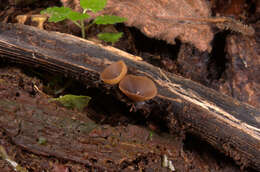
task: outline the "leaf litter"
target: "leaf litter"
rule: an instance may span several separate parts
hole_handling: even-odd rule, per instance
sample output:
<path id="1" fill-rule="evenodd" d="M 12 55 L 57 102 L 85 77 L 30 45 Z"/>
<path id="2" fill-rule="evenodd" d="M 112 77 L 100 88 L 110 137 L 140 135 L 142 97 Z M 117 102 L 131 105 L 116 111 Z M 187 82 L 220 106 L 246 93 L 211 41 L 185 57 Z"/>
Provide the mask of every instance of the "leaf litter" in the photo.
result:
<path id="1" fill-rule="evenodd" d="M 135 27 L 142 31 L 148 37 L 166 41 L 171 44 L 175 44 L 175 39 L 178 39 L 185 43 L 190 43 L 192 44 L 201 51 L 206 51 L 210 52 L 212 48 L 211 44 L 214 34 L 211 28 L 213 26 L 225 31 L 226 29 L 241 33 L 245 35 L 250 35 L 254 34 L 254 29 L 251 27 L 244 24 L 237 20 L 226 17 L 212 17 L 210 8 L 208 2 L 204 0 L 132 0 L 108 0 L 106 8 L 104 13 L 127 18 L 126 25 Z M 75 9 L 75 10 L 79 9 L 79 0 L 61 0 L 64 6 L 67 6 Z"/>

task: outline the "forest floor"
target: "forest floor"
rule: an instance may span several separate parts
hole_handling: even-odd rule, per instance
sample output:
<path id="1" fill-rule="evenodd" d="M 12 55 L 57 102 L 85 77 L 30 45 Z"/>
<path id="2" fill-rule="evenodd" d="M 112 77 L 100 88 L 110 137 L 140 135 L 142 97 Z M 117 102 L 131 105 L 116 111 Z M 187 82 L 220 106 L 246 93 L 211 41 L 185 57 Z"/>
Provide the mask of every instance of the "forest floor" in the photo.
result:
<path id="1" fill-rule="evenodd" d="M 113 97 L 101 94 L 99 90 L 87 89 L 78 81 L 58 75 L 51 74 L 45 71 L 39 71 L 5 61 L 1 61 L 0 72 L 0 116 L 8 118 L 6 114 L 10 117 L 10 123 L 0 128 L 0 166 L 1 172 L 16 171 L 11 163 L 6 160 L 7 156 L 11 160 L 19 164 L 22 168 L 16 170 L 21 171 L 36 171 L 68 172 L 93 171 L 173 171 L 173 166 L 176 171 L 201 172 L 233 172 L 240 171 L 253 172 L 254 170 L 246 168 L 242 169 L 230 158 L 219 152 L 205 142 L 193 135 L 186 133 L 168 133 L 167 129 L 154 119 L 148 120 L 137 113 L 129 111 L 127 107 Z M 174 55 L 178 42 L 170 53 L 171 45 L 167 44 L 162 41 L 147 38 L 136 29 L 117 24 L 116 29 L 123 31 L 125 36 L 114 46 L 118 48 L 133 54 L 142 56 L 147 61 L 169 71 L 169 56 Z M 0 22 L 17 23 L 15 16 L 23 14 L 31 15 L 36 14 L 48 6 L 60 5 L 59 1 L 40 1 L 36 4 L 11 6 L 7 1 L 5 5 L 0 1 Z M 67 94 L 86 95 L 91 97 L 88 107 L 81 111 L 69 110 L 54 102 L 50 102 L 51 98 Z M 28 123 L 39 119 L 39 126 L 44 126 L 52 131 L 52 125 L 62 125 L 59 131 L 53 131 L 56 135 L 50 138 L 41 127 L 35 126 L 30 136 L 24 136 L 23 131 Z M 80 36 L 80 31 L 61 22 L 56 24 L 47 22 L 44 26 L 46 30 L 56 31 Z M 97 28 L 92 28 L 88 34 L 90 39 L 95 36 Z M 76 146 L 73 140 L 81 140 L 81 144 Z M 28 21 L 24 24 L 35 26 L 35 23 Z M 156 50 L 147 48 L 149 46 L 157 46 Z M 20 121 L 18 126 L 15 120 Z M 47 141 L 43 143 L 42 138 Z M 142 42 L 143 46 L 137 43 Z M 162 55 L 159 59 L 158 54 Z"/>

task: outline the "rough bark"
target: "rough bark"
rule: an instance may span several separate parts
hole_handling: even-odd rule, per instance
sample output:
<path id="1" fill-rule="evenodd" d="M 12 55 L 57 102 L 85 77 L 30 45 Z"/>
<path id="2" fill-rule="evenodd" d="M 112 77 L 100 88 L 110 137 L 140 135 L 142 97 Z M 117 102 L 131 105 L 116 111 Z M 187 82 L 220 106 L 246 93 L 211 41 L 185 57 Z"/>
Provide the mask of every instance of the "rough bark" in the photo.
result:
<path id="1" fill-rule="evenodd" d="M 227 65 L 227 68 L 221 79 L 222 83 L 220 83 L 218 89 L 222 92 L 235 98 L 240 101 L 246 102 L 256 107 L 256 108 L 260 108 L 260 78 L 258 77 L 260 74 L 260 45 L 257 41 L 260 34 L 258 31 L 255 38 L 243 37 L 235 35 L 231 35 L 227 37 L 226 43 L 227 55 L 226 57 L 229 62 Z M 260 28 L 260 24 L 258 24 L 258 28 Z"/>
<path id="2" fill-rule="evenodd" d="M 80 80 L 88 86 L 96 87 L 108 91 L 120 100 L 128 104 L 132 104 L 117 88 L 104 84 L 99 78 L 99 74 L 106 65 L 118 60 L 124 60 L 129 68 L 129 73 L 140 75 L 145 75 L 153 79 L 158 88 L 158 93 L 157 97 L 145 103 L 139 110 L 146 116 L 153 115 L 157 115 L 159 119 L 164 119 L 165 124 L 171 131 L 180 128 L 199 136 L 219 150 L 231 157 L 239 164 L 243 167 L 247 165 L 260 171 L 260 151 L 259 147 L 260 139 L 260 110 L 252 106 L 242 103 L 220 93 L 189 80 L 166 72 L 143 61 L 138 57 L 126 53 L 110 47 L 105 47 L 70 35 L 52 32 L 43 31 L 32 27 L 8 24 L 0 24 L 0 55 L 2 58 L 33 67 L 39 67 L 54 72 L 62 73 Z"/>
<path id="3" fill-rule="evenodd" d="M 180 147 L 176 147 L 177 139 L 163 139 L 154 133 L 153 137 L 153 141 L 149 140 L 150 131 L 133 125 L 113 127 L 106 125 L 98 125 L 91 120 L 83 113 L 76 113 L 62 108 L 58 108 L 50 104 L 47 99 L 43 100 L 38 99 L 34 102 L 26 101 L 26 96 L 17 100 L 9 100 L 0 94 L 0 125 L 10 137 L 12 142 L 24 149 L 39 155 L 48 156 L 52 156 L 84 164 L 100 171 L 117 171 L 124 167 L 124 163 L 130 163 L 143 155 L 152 156 L 153 158 L 160 159 L 160 156 L 164 154 L 164 150 L 156 147 L 164 144 L 166 149 L 175 150 Z M 157 161 L 156 165 L 162 172 L 163 168 L 160 164 L 160 161 Z M 38 140 L 42 138 L 46 140 L 44 144 L 40 144 Z M 174 145 L 169 144 L 174 141 Z M 182 162 L 177 162 L 184 166 Z M 152 166 L 153 162 L 148 163 Z"/>

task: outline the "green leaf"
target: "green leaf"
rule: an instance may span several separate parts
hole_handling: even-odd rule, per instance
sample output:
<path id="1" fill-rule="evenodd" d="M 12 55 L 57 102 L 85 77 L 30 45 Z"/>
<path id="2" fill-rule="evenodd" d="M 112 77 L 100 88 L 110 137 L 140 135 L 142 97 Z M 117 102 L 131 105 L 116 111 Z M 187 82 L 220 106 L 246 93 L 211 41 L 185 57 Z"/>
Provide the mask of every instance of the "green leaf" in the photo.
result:
<path id="1" fill-rule="evenodd" d="M 94 12 L 97 12 L 103 10 L 105 8 L 107 1 L 108 0 L 80 0 L 80 5 L 84 10 L 86 9 L 90 10 Z"/>
<path id="2" fill-rule="evenodd" d="M 50 7 L 46 9 L 41 11 L 41 14 L 48 14 L 50 16 L 48 20 L 50 22 L 58 22 L 66 19 L 69 12 L 70 13 L 72 10 L 70 8 L 64 7 Z"/>
<path id="3" fill-rule="evenodd" d="M 82 20 L 86 19 L 90 17 L 88 14 L 83 14 L 78 12 L 72 11 L 67 14 L 67 18 L 73 21 Z"/>
<path id="4" fill-rule="evenodd" d="M 45 145 L 47 143 L 47 139 L 43 137 L 39 137 L 38 140 L 38 144 L 43 145 Z"/>
<path id="5" fill-rule="evenodd" d="M 108 15 L 103 15 L 105 16 L 100 16 L 96 17 L 94 21 L 93 22 L 93 23 L 98 24 L 104 24 L 102 25 L 111 24 L 121 23 L 127 20 L 125 19 L 127 18 L 118 17 L 120 16 Z"/>
<path id="6" fill-rule="evenodd" d="M 48 14 L 50 16 L 48 21 L 51 22 L 57 22 L 67 19 L 73 20 L 71 21 L 83 20 L 90 17 L 88 14 L 83 14 L 74 11 L 69 8 L 65 7 L 50 7 L 45 10 L 41 11 L 41 14 Z"/>
<path id="7" fill-rule="evenodd" d="M 97 35 L 99 39 L 100 39 L 106 42 L 110 42 L 114 43 L 118 41 L 122 36 L 124 34 L 121 32 L 117 33 L 101 33 Z"/>
<path id="8" fill-rule="evenodd" d="M 52 101 L 56 101 L 60 102 L 63 106 L 69 109 L 76 109 L 80 111 L 82 111 L 88 104 L 91 98 L 92 97 L 86 96 L 80 96 L 68 94 L 66 95 L 58 97 L 60 98 L 56 98 L 52 99 Z"/>

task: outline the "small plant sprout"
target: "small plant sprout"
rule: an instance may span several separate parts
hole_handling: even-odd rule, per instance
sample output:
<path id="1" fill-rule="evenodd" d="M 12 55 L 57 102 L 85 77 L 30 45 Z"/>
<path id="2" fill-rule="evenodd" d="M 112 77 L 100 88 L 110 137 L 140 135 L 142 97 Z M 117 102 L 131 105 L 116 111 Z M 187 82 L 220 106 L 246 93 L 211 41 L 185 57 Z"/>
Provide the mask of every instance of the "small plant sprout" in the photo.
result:
<path id="1" fill-rule="evenodd" d="M 47 143 L 47 139 L 43 137 L 39 137 L 38 140 L 38 144 L 43 145 L 45 145 Z"/>
<path id="2" fill-rule="evenodd" d="M 152 141 L 153 139 L 153 132 L 151 130 L 148 137 L 148 140 Z"/>
<path id="3" fill-rule="evenodd" d="M 42 11 L 41 10 L 41 14 L 47 14 L 49 17 L 48 21 L 51 22 L 57 22 L 62 21 L 66 19 L 70 20 L 81 29 L 82 37 L 85 38 L 86 36 L 85 31 L 89 29 L 92 25 L 96 24 L 97 25 L 104 25 L 120 23 L 126 21 L 126 18 L 118 17 L 120 16 L 108 15 L 102 15 L 98 16 L 91 21 L 86 27 L 83 20 L 90 18 L 91 16 L 87 13 L 90 12 L 96 13 L 100 11 L 101 11 L 105 8 L 107 1 L 108 0 L 80 0 L 80 5 L 83 9 L 82 13 L 74 11 L 71 9 L 67 7 L 50 7 Z M 118 33 L 102 33 L 98 34 L 98 38 L 106 42 L 110 42 L 113 44 L 119 40 L 122 36 L 124 34 L 120 32 Z"/>
<path id="4" fill-rule="evenodd" d="M 91 98 L 92 97 L 86 96 L 82 96 L 67 94 L 68 95 L 61 96 L 58 98 L 54 98 L 50 100 L 52 101 L 56 101 L 60 102 L 63 106 L 69 109 L 75 109 L 81 111 L 83 111 L 85 107 L 87 107 L 89 102 Z"/>

